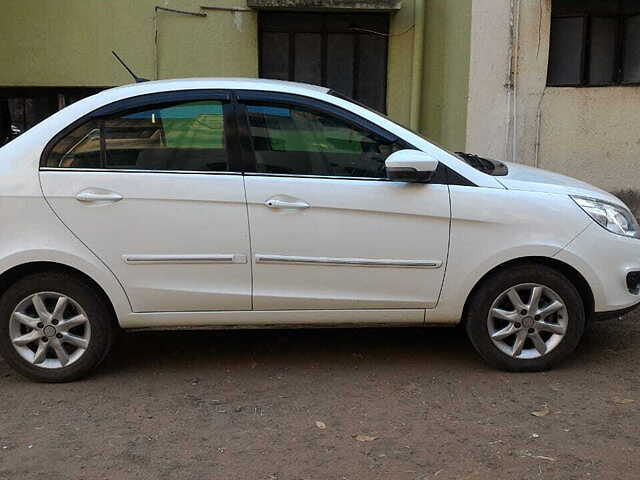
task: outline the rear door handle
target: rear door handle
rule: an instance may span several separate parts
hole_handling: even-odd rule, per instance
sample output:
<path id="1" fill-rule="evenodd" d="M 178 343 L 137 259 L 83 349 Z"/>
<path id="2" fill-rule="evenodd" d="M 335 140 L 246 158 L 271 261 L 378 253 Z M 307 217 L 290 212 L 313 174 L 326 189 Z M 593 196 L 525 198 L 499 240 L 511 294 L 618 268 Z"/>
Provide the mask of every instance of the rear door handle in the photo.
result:
<path id="1" fill-rule="evenodd" d="M 301 200 L 293 201 L 289 201 L 277 199 L 270 199 L 265 202 L 265 204 L 267 207 L 275 209 L 289 208 L 300 209 L 305 209 L 311 206 L 307 203 Z"/>
<path id="2" fill-rule="evenodd" d="M 116 202 L 122 200 L 123 198 L 120 194 L 113 192 L 102 191 L 88 190 L 84 190 L 76 195 L 76 199 L 82 202 L 88 203 L 111 202 Z"/>

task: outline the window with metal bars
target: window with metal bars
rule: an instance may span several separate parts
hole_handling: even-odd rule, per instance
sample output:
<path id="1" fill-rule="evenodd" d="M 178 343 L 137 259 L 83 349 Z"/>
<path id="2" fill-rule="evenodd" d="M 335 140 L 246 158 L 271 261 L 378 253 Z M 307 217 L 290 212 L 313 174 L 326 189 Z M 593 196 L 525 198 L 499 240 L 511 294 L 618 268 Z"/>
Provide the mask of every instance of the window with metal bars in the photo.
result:
<path id="1" fill-rule="evenodd" d="M 302 82 L 325 86 L 357 100 L 381 112 L 386 112 L 387 40 L 389 29 L 389 14 L 357 14 L 260 12 L 259 20 L 259 41 L 260 77 Z"/>
<path id="2" fill-rule="evenodd" d="M 590 86 L 635 85 L 640 84 L 640 0 L 553 0 L 552 9 L 550 49 L 547 85 L 552 86 Z"/>
<path id="3" fill-rule="evenodd" d="M 67 105 L 98 92 L 104 88 L 98 87 L 16 87 L 0 88 L 0 146 L 9 141 Z"/>

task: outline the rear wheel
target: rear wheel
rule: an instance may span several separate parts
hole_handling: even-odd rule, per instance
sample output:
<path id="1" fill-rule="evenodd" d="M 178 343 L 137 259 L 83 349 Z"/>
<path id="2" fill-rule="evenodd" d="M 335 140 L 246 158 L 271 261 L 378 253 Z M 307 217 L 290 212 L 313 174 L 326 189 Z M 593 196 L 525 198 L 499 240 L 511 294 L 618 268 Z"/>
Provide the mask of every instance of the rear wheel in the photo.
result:
<path id="1" fill-rule="evenodd" d="M 478 352 L 488 363 L 499 368 L 512 371 L 537 371 L 551 368 L 572 353 L 581 339 L 585 325 L 585 313 L 582 299 L 573 284 L 558 271 L 543 265 L 528 264 L 499 271 L 487 278 L 473 294 L 466 310 L 466 328 L 471 341 Z"/>
<path id="2" fill-rule="evenodd" d="M 51 382 L 64 382 L 79 379 L 98 366 L 110 350 L 116 331 L 114 319 L 102 296 L 96 292 L 94 287 L 78 277 L 64 273 L 51 272 L 26 276 L 15 283 L 6 291 L 0 300 L 0 353 L 13 368 L 23 375 L 36 381 Z"/>

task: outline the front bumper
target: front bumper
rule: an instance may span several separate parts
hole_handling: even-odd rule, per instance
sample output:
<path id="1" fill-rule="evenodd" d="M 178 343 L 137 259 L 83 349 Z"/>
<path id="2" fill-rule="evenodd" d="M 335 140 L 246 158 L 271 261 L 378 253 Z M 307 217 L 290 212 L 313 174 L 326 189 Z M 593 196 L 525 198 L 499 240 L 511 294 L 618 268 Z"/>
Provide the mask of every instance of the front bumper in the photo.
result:
<path id="1" fill-rule="evenodd" d="M 640 305 L 640 300 L 639 302 L 629 307 L 617 310 L 600 312 L 596 312 L 593 316 L 593 320 L 598 321 L 608 320 L 615 319 L 619 319 L 623 316 L 637 309 Z"/>
<path id="2" fill-rule="evenodd" d="M 640 302 L 640 295 L 632 291 L 627 283 L 628 273 L 640 271 L 640 239 L 626 237 L 614 234 L 606 230 L 594 222 L 563 249 L 553 257 L 572 266 L 584 277 L 593 292 L 595 316 L 608 318 L 619 316 L 619 312 L 634 309 Z"/>

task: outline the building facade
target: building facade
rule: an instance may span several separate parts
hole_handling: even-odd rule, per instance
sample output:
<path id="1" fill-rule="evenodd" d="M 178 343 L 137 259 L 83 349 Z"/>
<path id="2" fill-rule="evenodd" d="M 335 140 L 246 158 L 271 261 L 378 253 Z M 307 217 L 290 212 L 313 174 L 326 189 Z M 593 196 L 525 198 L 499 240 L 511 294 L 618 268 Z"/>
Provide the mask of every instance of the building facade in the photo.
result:
<path id="1" fill-rule="evenodd" d="M 635 127 L 640 112 L 640 2 L 633 0 L 149 0 L 4 0 L 0 28 L 0 135 L 9 136 L 11 127 L 21 131 L 67 104 L 101 89 L 130 82 L 131 78 L 110 54 L 116 50 L 138 75 L 149 79 L 200 76 L 240 76 L 278 78 L 326 85 L 388 114 L 392 119 L 421 132 L 441 146 L 557 171 L 586 180 L 610 191 L 640 190 L 640 179 L 636 173 L 640 151 L 640 135 Z"/>

